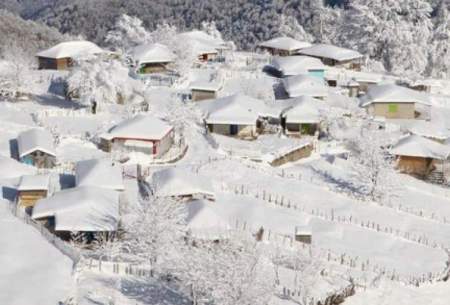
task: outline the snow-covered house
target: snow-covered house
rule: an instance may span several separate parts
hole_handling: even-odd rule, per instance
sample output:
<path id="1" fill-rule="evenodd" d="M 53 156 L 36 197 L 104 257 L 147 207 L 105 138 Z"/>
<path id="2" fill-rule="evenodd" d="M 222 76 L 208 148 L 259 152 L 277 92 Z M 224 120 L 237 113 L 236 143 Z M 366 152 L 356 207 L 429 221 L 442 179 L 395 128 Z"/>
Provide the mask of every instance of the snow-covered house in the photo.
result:
<path id="1" fill-rule="evenodd" d="M 140 114 L 130 119 L 128 119 L 111 128 L 107 133 L 100 136 L 101 140 L 101 148 L 106 151 L 116 151 L 139 152 L 157 157 L 161 156 L 171 148 L 173 141 L 174 134 L 173 127 L 160 119 L 152 116 Z"/>
<path id="2" fill-rule="evenodd" d="M 420 116 L 421 114 L 417 108 L 417 104 L 428 106 L 430 105 L 429 97 L 427 95 L 408 88 L 392 84 L 384 84 L 382 85 L 374 86 L 369 89 L 366 95 L 361 98 L 361 106 L 367 109 L 369 114 L 375 117 L 382 117 L 390 119 L 414 119 Z"/>
<path id="3" fill-rule="evenodd" d="M 319 130 L 320 125 L 321 121 L 321 116 L 318 105 L 322 102 L 321 101 L 311 97 L 303 96 L 298 98 L 295 104 L 283 112 L 281 116 L 282 119 L 281 124 L 284 129 L 286 134 L 299 136 L 306 135 L 315 135 Z"/>
<path id="4" fill-rule="evenodd" d="M 159 73 L 167 71 L 170 64 L 175 61 L 175 55 L 167 46 L 157 43 L 151 44 L 145 44 L 135 47 L 132 53 L 132 56 L 138 73 L 142 74 L 155 73 Z"/>
<path id="5" fill-rule="evenodd" d="M 324 80 L 314 76 L 306 75 L 299 75 L 293 76 L 283 79 L 283 84 L 286 91 L 289 97 L 294 98 L 294 97 L 307 96 L 316 98 L 321 99 L 325 99 L 328 95 L 328 88 Z"/>
<path id="6" fill-rule="evenodd" d="M 444 173 L 450 154 L 450 147 L 439 143 L 435 141 L 424 138 L 417 135 L 411 135 L 402 139 L 392 147 L 391 153 L 397 157 L 397 166 L 400 171 L 419 177 L 426 178 L 431 173 L 435 171 Z"/>
<path id="7" fill-rule="evenodd" d="M 279 117 L 279 111 L 268 107 L 263 101 L 241 94 L 233 95 L 206 102 L 201 104 L 201 108 L 206 112 L 205 122 L 210 132 L 226 135 L 235 136 L 242 138 L 255 138 L 261 132 L 262 128 L 261 118 L 270 117 Z"/>
<path id="8" fill-rule="evenodd" d="M 189 87 L 191 91 L 192 100 L 195 101 L 199 101 L 217 98 L 217 94 L 220 89 L 221 89 L 222 85 L 220 82 L 216 81 L 206 82 L 208 81 L 202 81 L 198 80 L 200 81 L 195 81 L 190 83 Z"/>
<path id="9" fill-rule="evenodd" d="M 56 162 L 56 155 L 53 138 L 51 134 L 47 131 L 43 129 L 34 128 L 23 132 L 18 135 L 17 140 L 18 150 L 18 154 L 19 160 L 23 163 L 35 166 L 39 168 L 50 168 L 54 166 Z"/>
<path id="10" fill-rule="evenodd" d="M 274 68 L 278 73 L 282 77 L 292 76 L 302 74 L 307 74 L 318 77 L 324 79 L 326 67 L 319 59 L 307 56 L 289 56 L 287 57 L 277 57 L 273 58 L 270 66 Z"/>
<path id="11" fill-rule="evenodd" d="M 53 230 L 60 236 L 66 239 L 70 238 L 70 232 L 96 233 L 97 232 L 114 232 L 118 229 L 119 219 L 119 193 L 113 190 L 89 186 L 84 186 L 64 190 L 56 193 L 51 197 L 43 199 L 37 201 L 33 209 L 32 216 L 33 219 L 44 222 L 49 229 Z"/>
<path id="12" fill-rule="evenodd" d="M 196 200 L 187 204 L 187 211 L 186 224 L 189 236 L 197 240 L 201 240 L 216 241 L 228 238 L 231 227 L 229 223 L 225 217 L 215 210 L 213 203 L 201 200 Z"/>
<path id="13" fill-rule="evenodd" d="M 50 188 L 50 175 L 25 175 L 20 178 L 19 184 L 17 188 L 17 203 L 21 206 L 26 208 L 29 207 L 33 207 L 37 201 L 48 196 Z"/>
<path id="14" fill-rule="evenodd" d="M 272 55 L 285 56 L 289 56 L 297 54 L 299 50 L 312 46 L 309 42 L 299 41 L 290 37 L 281 36 L 259 43 L 258 46 L 259 49 L 267 51 Z"/>
<path id="15" fill-rule="evenodd" d="M 343 67 L 348 69 L 359 70 L 361 69 L 363 55 L 356 51 L 327 44 L 318 44 L 310 47 L 299 50 L 299 54 L 305 55 L 318 58 L 326 65 L 330 66 Z"/>
<path id="16" fill-rule="evenodd" d="M 153 174 L 151 178 L 151 183 L 154 189 L 155 196 L 160 197 L 172 197 L 186 200 L 199 199 L 206 199 L 211 201 L 215 200 L 215 194 L 210 180 L 203 176 L 192 172 L 185 168 L 176 168 L 170 168 L 159 171 Z"/>
<path id="17" fill-rule="evenodd" d="M 214 60 L 220 55 L 222 51 L 228 49 L 226 42 L 219 38 L 214 37 L 202 31 L 198 30 L 191 31 L 185 32 L 178 34 L 178 39 L 179 39 L 187 43 L 190 48 L 190 51 L 194 53 L 200 61 L 204 62 Z"/>
<path id="18" fill-rule="evenodd" d="M 36 54 L 38 61 L 39 65 L 39 69 L 65 70 L 69 68 L 73 65 L 74 60 L 81 59 L 87 56 L 97 55 L 105 52 L 94 43 L 87 41 L 69 41 L 60 43 L 46 50 L 44 50 Z"/>
<path id="19" fill-rule="evenodd" d="M 123 191 L 124 187 L 122 173 L 121 168 L 117 166 L 113 166 L 110 159 L 90 159 L 77 162 L 75 168 L 75 182 L 77 187 L 86 186 L 94 186 L 119 191 Z"/>

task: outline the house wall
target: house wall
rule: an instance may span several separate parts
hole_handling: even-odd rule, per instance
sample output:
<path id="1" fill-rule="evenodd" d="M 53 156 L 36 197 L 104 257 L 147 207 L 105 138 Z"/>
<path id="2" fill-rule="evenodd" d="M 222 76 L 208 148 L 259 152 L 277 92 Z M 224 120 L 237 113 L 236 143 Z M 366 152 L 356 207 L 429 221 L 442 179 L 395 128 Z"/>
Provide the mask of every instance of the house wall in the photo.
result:
<path id="1" fill-rule="evenodd" d="M 42 57 L 38 57 L 38 69 L 46 69 L 57 70 L 57 63 L 56 59 Z"/>
<path id="2" fill-rule="evenodd" d="M 146 63 L 148 64 L 143 64 L 139 69 L 139 73 L 142 74 L 160 73 L 168 71 L 167 70 L 167 63 Z"/>
<path id="3" fill-rule="evenodd" d="M 375 116 L 379 116 L 391 119 L 415 119 L 415 103 L 374 103 L 369 106 L 369 114 Z M 394 105 L 398 109 L 394 112 L 390 111 L 390 107 Z"/>
<path id="4" fill-rule="evenodd" d="M 303 158 L 309 157 L 311 154 L 313 150 L 313 145 L 310 144 L 305 146 L 291 152 L 279 158 L 272 161 L 271 165 L 276 167 L 285 164 L 289 162 L 294 162 Z"/>
<path id="5" fill-rule="evenodd" d="M 201 90 L 192 89 L 192 100 L 194 101 L 198 101 L 210 99 L 215 99 L 216 97 L 216 93 L 215 91 L 211 91 Z"/>
<path id="6" fill-rule="evenodd" d="M 47 197 L 47 191 L 45 190 L 31 190 L 29 191 L 19 191 L 18 194 L 18 200 L 19 204 L 23 207 L 33 207 L 38 200 Z"/>
<path id="7" fill-rule="evenodd" d="M 296 52 L 296 50 L 292 51 L 278 49 L 274 48 L 264 47 L 260 47 L 261 50 L 269 52 L 272 56 L 290 56 L 295 54 Z"/>
<path id="8" fill-rule="evenodd" d="M 173 144 L 173 131 L 171 131 L 164 137 L 161 140 L 158 144 L 157 152 L 156 156 L 159 157 L 165 154 L 170 149 Z"/>
<path id="9" fill-rule="evenodd" d="M 429 158 L 414 157 L 406 156 L 399 156 L 397 160 L 397 169 L 404 173 L 416 176 L 422 177 L 426 177 L 431 170 L 436 167 L 434 165 L 433 159 Z"/>
<path id="10" fill-rule="evenodd" d="M 32 165 L 38 168 L 52 168 L 55 166 L 56 162 L 56 158 L 44 152 L 42 152 L 38 150 L 35 151 L 25 156 L 23 156 L 20 160 L 21 162 L 27 164 Z"/>
<path id="11" fill-rule="evenodd" d="M 296 135 L 300 136 L 301 135 L 309 135 L 313 136 L 318 129 L 318 124 L 311 124 L 291 123 L 286 123 L 286 125 L 285 132 L 290 135 Z M 307 130 L 309 132 L 304 132 Z"/>
<path id="12" fill-rule="evenodd" d="M 256 137 L 257 135 L 256 125 L 237 125 L 237 134 L 232 136 L 234 136 L 242 138 L 251 137 Z M 208 124 L 208 127 L 209 131 L 215 133 L 225 135 L 231 135 L 230 130 L 231 132 L 231 125 L 229 124 Z"/>

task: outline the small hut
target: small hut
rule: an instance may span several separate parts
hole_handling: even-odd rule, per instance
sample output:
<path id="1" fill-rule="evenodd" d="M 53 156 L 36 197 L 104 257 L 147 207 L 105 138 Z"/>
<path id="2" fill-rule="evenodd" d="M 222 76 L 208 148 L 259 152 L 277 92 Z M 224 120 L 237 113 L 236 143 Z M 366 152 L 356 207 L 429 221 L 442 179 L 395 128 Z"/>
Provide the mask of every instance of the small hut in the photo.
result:
<path id="1" fill-rule="evenodd" d="M 418 104 L 429 107 L 430 103 L 429 98 L 427 95 L 408 88 L 392 84 L 384 84 L 382 85 L 374 86 L 369 89 L 366 95 L 361 98 L 361 106 L 367 109 L 369 114 L 375 117 L 381 117 L 389 119 L 413 119 L 418 118 L 421 114 L 417 107 Z"/>
<path id="2" fill-rule="evenodd" d="M 276 56 L 289 56 L 297 54 L 300 50 L 311 46 L 310 42 L 300 41 L 296 40 L 290 37 L 281 36 L 259 43 L 258 46 L 259 50 L 268 51 L 271 55 Z"/>
<path id="3" fill-rule="evenodd" d="M 94 43 L 87 41 L 69 41 L 60 43 L 46 50 L 40 52 L 36 54 L 37 60 L 38 58 L 39 69 L 65 70 L 71 67 L 76 59 L 79 59 L 88 56 L 97 55 L 105 52 Z"/>
<path id="4" fill-rule="evenodd" d="M 141 114 L 122 122 L 110 129 L 107 133 L 100 136 L 101 140 L 101 148 L 106 152 L 115 151 L 138 152 L 153 156 L 157 158 L 165 154 L 172 147 L 174 134 L 173 127 L 160 119 L 147 115 Z"/>
<path id="5" fill-rule="evenodd" d="M 326 67 L 319 59 L 311 57 L 305 56 L 289 56 L 287 57 L 274 57 L 270 65 L 270 66 L 277 71 L 278 76 L 283 77 L 296 76 L 294 75 L 304 74 L 317 77 L 324 80 L 325 75 Z"/>
<path id="6" fill-rule="evenodd" d="M 296 104 L 291 107 L 282 113 L 281 118 L 281 124 L 284 130 L 287 135 L 298 136 L 308 135 L 311 136 L 315 135 L 319 130 L 320 125 L 321 121 L 321 115 L 319 109 L 319 105 L 322 101 L 311 97 L 303 96 L 298 98 Z"/>
<path id="7" fill-rule="evenodd" d="M 302 243 L 307 244 L 311 244 L 312 242 L 312 231 L 310 227 L 306 226 L 296 226 L 295 231 L 295 240 Z"/>
<path id="8" fill-rule="evenodd" d="M 402 139 L 392 148 L 391 153 L 397 157 L 397 168 L 402 172 L 421 178 L 426 178 L 433 172 L 443 172 L 443 170 L 448 161 L 450 153 L 450 148 L 447 146 L 439 143 L 435 141 L 424 138 L 417 135 L 411 135 Z"/>
<path id="9" fill-rule="evenodd" d="M 18 154 L 19 160 L 23 163 L 34 166 L 40 168 L 50 168 L 54 167 L 56 160 L 56 154 L 52 135 L 47 131 L 43 129 L 34 128 L 26 131 L 19 134 L 17 140 L 18 150 Z"/>
<path id="10" fill-rule="evenodd" d="M 45 198 L 49 195 L 50 181 L 50 177 L 47 175 L 26 175 L 21 177 L 19 184 L 17 188 L 17 201 L 19 205 L 26 208 L 33 207 L 38 200 Z"/>
<path id="11" fill-rule="evenodd" d="M 363 55 L 356 51 L 327 44 L 318 44 L 310 47 L 299 50 L 299 54 L 318 58 L 326 65 L 336 67 L 341 67 L 358 71 L 361 70 Z"/>
<path id="12" fill-rule="evenodd" d="M 221 88 L 221 84 L 218 82 L 209 82 L 195 81 L 190 84 L 191 93 L 192 97 L 192 101 L 199 101 L 218 98 L 217 97 L 217 93 Z"/>
<path id="13" fill-rule="evenodd" d="M 138 73 L 143 74 L 158 73 L 162 73 L 168 71 L 170 64 L 174 62 L 175 58 L 175 54 L 166 46 L 158 43 L 152 44 L 146 44 L 137 46 L 133 51 L 132 55 Z"/>

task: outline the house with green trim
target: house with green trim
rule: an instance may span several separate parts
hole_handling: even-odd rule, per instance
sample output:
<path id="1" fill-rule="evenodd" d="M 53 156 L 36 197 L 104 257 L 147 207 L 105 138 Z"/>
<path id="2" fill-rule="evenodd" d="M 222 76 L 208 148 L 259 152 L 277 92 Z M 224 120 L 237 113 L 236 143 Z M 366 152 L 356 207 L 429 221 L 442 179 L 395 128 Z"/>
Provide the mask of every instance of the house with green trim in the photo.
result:
<path id="1" fill-rule="evenodd" d="M 373 86 L 368 91 L 361 99 L 361 107 L 366 108 L 369 114 L 374 117 L 382 117 L 388 119 L 415 119 L 420 117 L 423 110 L 417 107 L 419 104 L 425 106 L 430 106 L 429 98 L 426 94 L 404 87 L 393 84 L 385 84 L 383 85 Z"/>

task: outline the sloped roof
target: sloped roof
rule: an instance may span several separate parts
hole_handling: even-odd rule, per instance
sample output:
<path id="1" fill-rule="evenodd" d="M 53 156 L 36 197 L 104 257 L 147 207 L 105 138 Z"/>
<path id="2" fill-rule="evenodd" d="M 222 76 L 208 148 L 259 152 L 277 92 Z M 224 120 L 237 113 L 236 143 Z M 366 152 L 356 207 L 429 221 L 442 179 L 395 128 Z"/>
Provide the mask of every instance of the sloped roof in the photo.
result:
<path id="1" fill-rule="evenodd" d="M 383 84 L 376 86 L 370 87 L 366 95 L 361 98 L 361 106 L 364 107 L 373 103 L 414 103 L 419 103 L 429 105 L 430 103 L 429 97 L 425 94 L 411 89 L 393 84 Z"/>
<path id="2" fill-rule="evenodd" d="M 301 54 L 317 57 L 323 58 L 327 58 L 332 59 L 338 61 L 344 61 L 349 60 L 358 59 L 363 57 L 363 55 L 356 51 L 336 46 L 327 44 L 317 44 L 307 48 L 302 49 L 298 52 Z"/>
<path id="3" fill-rule="evenodd" d="M 17 141 L 18 145 L 19 157 L 25 156 L 33 152 L 38 150 L 46 153 L 53 156 L 56 156 L 56 154 L 52 135 L 47 131 L 43 129 L 34 128 L 23 132 L 18 135 Z"/>
<path id="4" fill-rule="evenodd" d="M 121 169 L 121 167 L 113 166 L 110 159 L 91 159 L 77 162 L 75 168 L 75 179 L 77 187 L 86 186 L 93 186 L 105 188 L 115 190 L 124 190 L 123 179 Z"/>
<path id="5" fill-rule="evenodd" d="M 218 91 L 222 87 L 223 81 L 219 74 L 217 70 L 213 69 L 191 69 L 190 73 L 191 81 L 188 88 L 193 89 L 209 91 Z"/>
<path id="6" fill-rule="evenodd" d="M 35 167 L 21 163 L 12 158 L 0 155 L 0 178 L 6 179 L 19 177 L 23 175 L 31 175 L 36 173 L 37 171 Z"/>
<path id="7" fill-rule="evenodd" d="M 184 196 L 202 194 L 214 199 L 215 196 L 211 182 L 208 178 L 198 174 L 193 173 L 185 168 L 176 168 L 170 168 L 159 171 L 153 174 L 152 181 L 155 186 L 155 190 L 156 196 L 161 197 Z"/>
<path id="8" fill-rule="evenodd" d="M 450 138 L 450 131 L 444 126 L 431 122 L 420 120 L 407 120 L 411 122 L 411 125 L 407 127 L 410 132 L 417 135 L 427 137 L 436 138 L 434 139 L 444 140 Z"/>
<path id="9" fill-rule="evenodd" d="M 203 103 L 199 106 L 207 113 L 206 122 L 209 124 L 227 124 L 250 125 L 255 125 L 258 118 L 266 116 L 274 117 L 278 117 L 280 111 L 268 106 L 262 101 L 239 93 Z"/>
<path id="10" fill-rule="evenodd" d="M 318 123 L 321 121 L 321 117 L 318 105 L 321 101 L 311 97 L 303 96 L 298 98 L 297 103 L 292 107 L 283 113 L 283 117 L 285 117 L 287 123 Z"/>
<path id="11" fill-rule="evenodd" d="M 324 81 L 318 77 L 306 75 L 299 75 L 293 76 L 283 79 L 283 83 L 286 91 L 290 97 L 308 96 L 317 97 L 326 97 L 328 94 L 328 89 Z"/>
<path id="12" fill-rule="evenodd" d="M 185 32 L 178 34 L 178 38 L 183 40 L 187 42 L 191 47 L 193 52 L 198 55 L 205 54 L 212 54 L 217 53 L 218 50 L 225 48 L 225 42 L 210 35 L 202 31 L 196 30 Z"/>
<path id="13" fill-rule="evenodd" d="M 171 131 L 173 127 L 168 124 L 160 119 L 152 116 L 140 114 L 132 118 L 124 121 L 111 128 L 105 137 L 112 138 L 110 139 L 119 138 L 145 140 L 160 140 Z"/>
<path id="14" fill-rule="evenodd" d="M 50 176 L 48 175 L 25 175 L 20 178 L 19 184 L 17 188 L 18 191 L 23 191 L 42 190 L 49 190 L 50 182 Z"/>
<path id="15" fill-rule="evenodd" d="M 167 46 L 157 43 L 152 44 L 146 44 L 140 45 L 134 48 L 133 53 L 133 59 L 141 64 L 144 63 L 164 63 L 173 62 L 175 59 L 175 55 Z"/>
<path id="16" fill-rule="evenodd" d="M 187 227 L 193 237 L 204 239 L 219 239 L 227 237 L 228 232 L 231 228 L 227 220 L 222 217 L 214 208 L 214 203 L 208 202 L 201 200 L 196 200 L 187 204 L 187 217 L 186 219 Z"/>
<path id="17" fill-rule="evenodd" d="M 444 160 L 448 158 L 450 154 L 450 147 L 448 147 L 435 141 L 424 138 L 417 135 L 411 135 L 402 139 L 392 148 L 391 153 L 395 155 L 402 156 L 429 158 Z"/>
<path id="18" fill-rule="evenodd" d="M 94 43 L 87 41 L 70 41 L 66 42 L 62 42 L 46 50 L 40 52 L 35 55 L 41 57 L 58 59 L 61 58 L 78 58 L 83 56 L 103 53 L 104 51 Z"/>
<path id="19" fill-rule="evenodd" d="M 303 41 L 299 41 L 290 37 L 282 36 L 281 36 L 259 43 L 258 46 L 268 48 L 278 49 L 280 50 L 293 51 L 300 50 L 300 49 L 309 47 L 312 45 L 308 42 Z"/>
<path id="20" fill-rule="evenodd" d="M 284 77 L 285 76 L 289 76 L 307 73 L 310 70 L 325 70 L 325 66 L 319 59 L 307 56 L 286 56 L 284 57 L 275 57 L 272 61 L 271 66 L 282 73 Z"/>
<path id="21" fill-rule="evenodd" d="M 37 219 L 51 217 L 55 217 L 55 231 L 85 231 L 89 232 L 102 231 L 116 231 L 119 220 L 119 193 L 115 191 L 103 188 L 83 186 L 65 190 L 56 193 L 51 197 L 39 200 L 37 202 L 33 209 L 32 218 Z"/>

